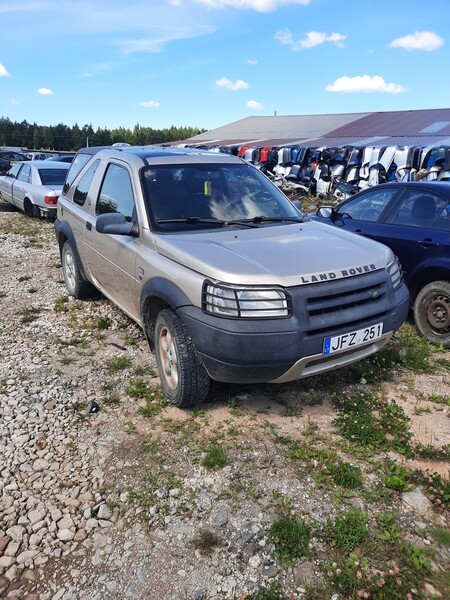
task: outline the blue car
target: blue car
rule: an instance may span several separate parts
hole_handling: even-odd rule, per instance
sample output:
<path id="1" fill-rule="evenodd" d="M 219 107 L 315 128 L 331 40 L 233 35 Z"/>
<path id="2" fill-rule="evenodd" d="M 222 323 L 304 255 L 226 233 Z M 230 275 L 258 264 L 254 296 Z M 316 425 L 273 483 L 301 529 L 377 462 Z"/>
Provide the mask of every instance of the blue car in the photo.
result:
<path id="1" fill-rule="evenodd" d="M 450 182 L 423 182 L 422 181 L 381 184 L 362 191 L 333 207 L 323 207 L 308 217 L 372 238 L 389 246 L 398 257 L 403 267 L 405 280 L 410 292 L 410 299 L 417 328 L 429 340 L 450 349 Z"/>

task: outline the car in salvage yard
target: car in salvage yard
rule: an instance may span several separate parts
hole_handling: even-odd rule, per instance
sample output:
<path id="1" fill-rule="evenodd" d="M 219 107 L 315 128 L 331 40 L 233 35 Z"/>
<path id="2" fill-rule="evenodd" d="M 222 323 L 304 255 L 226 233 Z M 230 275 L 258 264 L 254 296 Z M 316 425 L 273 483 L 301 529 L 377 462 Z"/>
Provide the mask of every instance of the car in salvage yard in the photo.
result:
<path id="1" fill-rule="evenodd" d="M 389 246 L 399 259 L 403 269 L 405 281 L 410 291 L 410 300 L 417 328 L 431 342 L 450 348 L 450 184 L 446 182 L 430 182 L 421 181 L 383 184 L 369 188 L 332 207 L 322 207 L 310 217 L 381 242 Z"/>
<path id="2" fill-rule="evenodd" d="M 60 250 L 66 289 L 75 298 L 86 298 L 97 288 L 143 328 L 150 349 L 155 353 L 162 385 L 169 402 L 182 408 L 205 400 L 211 380 L 232 383 L 288 382 L 350 364 L 381 350 L 405 320 L 410 299 L 397 258 L 387 246 L 311 221 L 307 221 L 277 187 L 255 167 L 234 156 L 198 150 L 149 147 L 81 148 L 71 165 L 57 207 L 55 231 Z"/>
<path id="3" fill-rule="evenodd" d="M 22 161 L 29 160 L 25 154 L 15 151 L 11 150 L 0 150 L 0 174 L 3 174 L 9 170 L 12 166 L 18 162 Z"/>
<path id="4" fill-rule="evenodd" d="M 4 176 L 0 176 L 0 198 L 26 213 L 29 216 L 55 218 L 57 201 L 60 194 L 70 165 L 66 163 L 56 163 L 43 160 L 17 162 Z"/>

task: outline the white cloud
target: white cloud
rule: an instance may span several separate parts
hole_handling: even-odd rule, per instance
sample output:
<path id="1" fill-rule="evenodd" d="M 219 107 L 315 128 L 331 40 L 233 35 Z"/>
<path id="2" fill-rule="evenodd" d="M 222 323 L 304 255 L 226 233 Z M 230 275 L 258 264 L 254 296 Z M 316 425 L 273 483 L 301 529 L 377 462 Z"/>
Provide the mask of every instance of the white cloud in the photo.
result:
<path id="1" fill-rule="evenodd" d="M 395 48 L 403 48 L 408 51 L 418 50 L 427 51 L 433 51 L 438 49 L 444 44 L 444 40 L 440 36 L 433 32 L 427 31 L 423 31 L 421 32 L 417 31 L 414 33 L 395 39 L 391 42 L 390 47 Z"/>
<path id="2" fill-rule="evenodd" d="M 287 28 L 284 30 L 279 31 L 275 34 L 274 38 L 283 44 L 291 46 L 292 51 L 299 51 L 305 49 L 309 49 L 327 42 L 333 43 L 340 47 L 343 47 L 343 43 L 347 36 L 342 34 L 336 33 L 327 34 L 322 32 L 311 31 L 306 34 L 306 38 L 302 40 L 294 40 L 291 30 Z"/>
<path id="3" fill-rule="evenodd" d="M 244 81 L 239 79 L 233 82 L 229 78 L 225 77 L 221 77 L 220 79 L 216 80 L 216 86 L 220 88 L 230 89 L 228 90 L 236 91 L 250 88 L 250 84 Z"/>
<path id="4" fill-rule="evenodd" d="M 3 64 L 0 63 L 0 77 L 11 77 L 10 73 L 7 71 Z"/>
<path id="5" fill-rule="evenodd" d="M 152 100 L 153 101 L 147 101 L 141 102 L 141 106 L 145 107 L 146 108 L 156 108 L 160 106 L 160 103 Z"/>
<path id="6" fill-rule="evenodd" d="M 247 106 L 249 109 L 256 110 L 261 110 L 263 109 L 263 105 L 259 102 L 254 100 L 251 100 L 247 102 Z"/>
<path id="7" fill-rule="evenodd" d="M 404 87 L 399 84 L 393 83 L 386 83 L 381 76 L 372 76 L 365 75 L 352 77 L 344 76 L 339 78 L 333 83 L 326 86 L 326 91 L 335 92 L 343 92 L 348 93 L 359 92 L 368 93 L 375 92 L 390 93 L 394 94 L 403 92 L 405 91 Z"/>
<path id="8" fill-rule="evenodd" d="M 10 102 L 11 105 L 15 106 L 19 106 L 20 104 L 21 103 L 17 100 L 13 98 L 12 98 Z"/>
<path id="9" fill-rule="evenodd" d="M 276 11 L 280 6 L 293 5 L 308 5 L 311 0 L 195 0 L 198 2 L 215 9 L 229 7 L 241 9 L 252 9 L 262 13 Z"/>
<path id="10" fill-rule="evenodd" d="M 253 65 L 251 66 L 256 65 L 260 62 L 256 59 L 248 59 L 248 64 Z"/>
<path id="11" fill-rule="evenodd" d="M 53 95 L 54 93 L 53 91 L 47 88 L 41 87 L 43 88 L 39 88 L 36 93 L 40 95 L 46 96 Z"/>

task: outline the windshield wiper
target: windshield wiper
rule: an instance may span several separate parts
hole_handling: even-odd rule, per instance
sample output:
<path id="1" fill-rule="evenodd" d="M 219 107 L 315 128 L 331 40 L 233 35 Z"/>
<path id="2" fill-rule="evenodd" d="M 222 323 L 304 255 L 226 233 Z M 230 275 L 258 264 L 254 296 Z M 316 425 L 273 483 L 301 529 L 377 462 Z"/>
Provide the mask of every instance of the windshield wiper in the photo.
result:
<path id="1" fill-rule="evenodd" d="M 260 216 L 256 216 L 249 220 L 253 223 L 258 224 L 265 222 L 285 222 L 302 223 L 305 221 L 299 217 L 272 217 Z"/>
<path id="2" fill-rule="evenodd" d="M 163 219 L 157 221 L 158 225 L 163 224 L 174 224 L 178 223 L 193 224 L 193 225 L 198 224 L 213 225 L 222 226 L 237 225 L 241 225 L 249 227 L 257 227 L 257 224 L 250 220 L 251 221 L 232 220 L 228 221 L 216 219 L 209 219 L 198 217 L 193 216 L 186 218 Z"/>

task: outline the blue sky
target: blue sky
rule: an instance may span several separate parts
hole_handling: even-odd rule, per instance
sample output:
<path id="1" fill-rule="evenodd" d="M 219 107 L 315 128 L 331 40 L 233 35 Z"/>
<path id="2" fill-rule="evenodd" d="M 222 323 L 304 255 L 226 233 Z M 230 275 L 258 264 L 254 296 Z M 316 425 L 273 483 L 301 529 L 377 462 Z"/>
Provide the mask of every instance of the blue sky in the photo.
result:
<path id="1" fill-rule="evenodd" d="M 450 40 L 448 0 L 214 0 L 16 0 L 0 4 L 0 116 L 41 125 L 74 124 L 109 128 L 143 126 L 159 129 L 176 125 L 210 129 L 253 115 L 310 114 L 441 108 L 450 106 Z"/>

